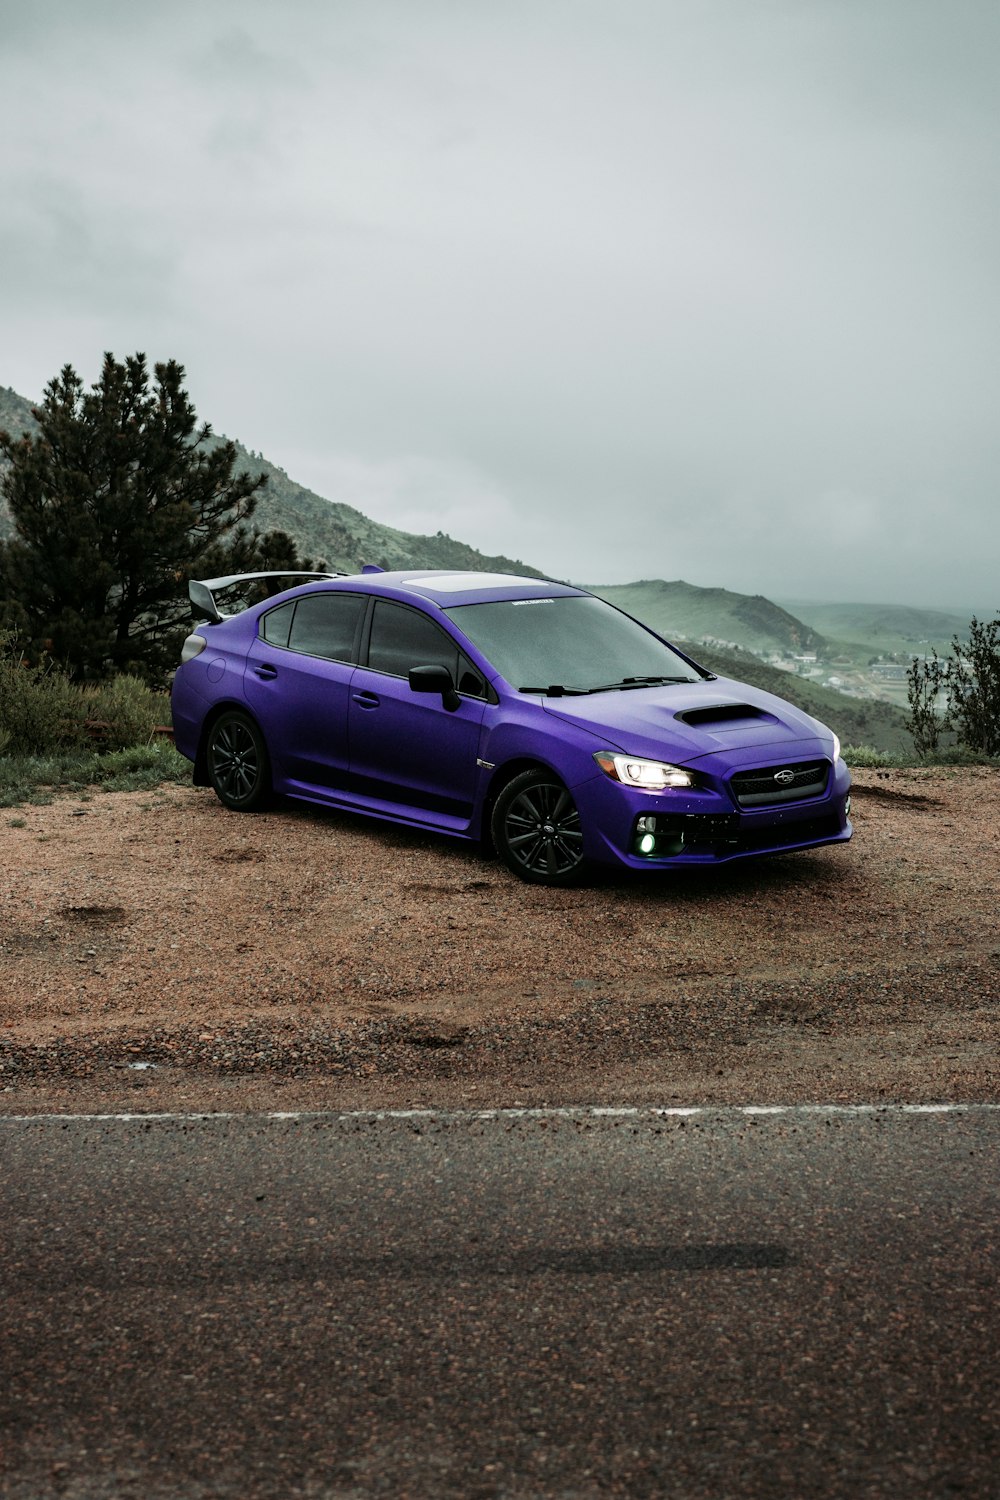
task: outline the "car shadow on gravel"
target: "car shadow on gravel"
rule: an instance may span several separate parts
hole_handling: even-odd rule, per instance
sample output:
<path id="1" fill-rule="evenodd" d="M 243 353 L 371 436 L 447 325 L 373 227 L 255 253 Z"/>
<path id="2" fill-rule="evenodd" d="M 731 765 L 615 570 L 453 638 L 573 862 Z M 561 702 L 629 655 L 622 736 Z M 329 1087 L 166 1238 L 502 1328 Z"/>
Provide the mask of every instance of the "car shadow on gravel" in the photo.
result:
<path id="1" fill-rule="evenodd" d="M 690 868 L 675 872 L 668 870 L 619 874 L 613 871 L 599 873 L 588 885 L 645 902 L 666 901 L 673 905 L 702 902 L 706 899 L 733 900 L 743 897 L 759 899 L 771 895 L 778 899 L 800 896 L 807 891 L 810 898 L 823 897 L 833 888 L 852 878 L 849 871 L 811 853 L 765 856 L 737 861 L 717 867 Z"/>
<path id="2" fill-rule="evenodd" d="M 689 903 L 712 899 L 726 899 L 810 890 L 813 896 L 848 876 L 844 845 L 832 850 L 793 852 L 733 861 L 716 866 L 672 870 L 668 867 L 633 872 L 609 866 L 592 866 L 578 886 L 558 887 L 524 884 L 506 869 L 489 847 L 420 829 L 374 821 L 363 815 L 282 798 L 272 804 L 271 811 L 292 820 L 364 837 L 391 856 L 392 852 L 441 854 L 441 889 L 455 882 L 455 863 L 460 864 L 462 877 L 478 889 L 495 885 L 538 898 L 594 891 L 645 902 Z"/>

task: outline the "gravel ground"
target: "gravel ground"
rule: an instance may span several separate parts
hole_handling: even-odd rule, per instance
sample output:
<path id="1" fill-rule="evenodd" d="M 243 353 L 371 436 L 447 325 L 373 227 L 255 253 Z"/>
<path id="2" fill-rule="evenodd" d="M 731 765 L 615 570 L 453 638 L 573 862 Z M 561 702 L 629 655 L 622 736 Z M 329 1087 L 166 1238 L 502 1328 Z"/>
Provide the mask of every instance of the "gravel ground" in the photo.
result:
<path id="1" fill-rule="evenodd" d="M 560 892 L 524 886 L 492 860 L 458 843 L 291 804 L 252 818 L 228 813 L 208 790 L 169 786 L 156 793 L 96 794 L 0 813 L 0 1084 L 3 1111 L 509 1106 L 516 1104 L 975 1101 L 998 1099 L 1000 775 L 993 769 L 858 771 L 854 797 L 855 838 L 851 845 L 712 870 L 636 878 L 603 877 L 587 888 Z"/>

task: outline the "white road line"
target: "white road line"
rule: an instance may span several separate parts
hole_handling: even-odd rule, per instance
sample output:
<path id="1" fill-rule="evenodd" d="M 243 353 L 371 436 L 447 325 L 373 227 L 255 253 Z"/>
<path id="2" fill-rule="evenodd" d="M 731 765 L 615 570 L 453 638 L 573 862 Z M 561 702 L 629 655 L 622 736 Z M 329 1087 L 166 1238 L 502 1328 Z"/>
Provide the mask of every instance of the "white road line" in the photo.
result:
<path id="1" fill-rule="evenodd" d="M 981 1114 L 1000 1113 L 1000 1103 L 941 1103 L 925 1104 L 843 1104 L 635 1107 L 580 1106 L 539 1108 L 520 1107 L 474 1110 L 420 1109 L 216 1112 L 207 1111 L 179 1112 L 0 1115 L 0 1125 L 36 1123 L 96 1123 L 265 1121 L 288 1122 L 320 1120 L 365 1123 L 386 1121 L 437 1122 L 541 1120 L 552 1119 L 577 1121 L 661 1119 L 728 1116 L 732 1117 L 922 1115 Z"/>

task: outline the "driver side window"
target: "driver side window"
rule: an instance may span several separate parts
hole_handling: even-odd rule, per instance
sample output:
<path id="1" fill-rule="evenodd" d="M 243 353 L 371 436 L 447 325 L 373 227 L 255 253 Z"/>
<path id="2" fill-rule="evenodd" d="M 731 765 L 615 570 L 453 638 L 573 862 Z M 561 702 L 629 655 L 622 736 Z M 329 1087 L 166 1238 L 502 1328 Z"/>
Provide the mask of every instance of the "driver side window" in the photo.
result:
<path id="1" fill-rule="evenodd" d="M 369 669 L 405 678 L 411 667 L 436 664 L 447 668 L 461 693 L 478 697 L 485 696 L 485 684 L 481 676 L 459 650 L 456 642 L 432 620 L 416 609 L 385 600 L 376 600 L 374 605 L 367 663 Z"/>

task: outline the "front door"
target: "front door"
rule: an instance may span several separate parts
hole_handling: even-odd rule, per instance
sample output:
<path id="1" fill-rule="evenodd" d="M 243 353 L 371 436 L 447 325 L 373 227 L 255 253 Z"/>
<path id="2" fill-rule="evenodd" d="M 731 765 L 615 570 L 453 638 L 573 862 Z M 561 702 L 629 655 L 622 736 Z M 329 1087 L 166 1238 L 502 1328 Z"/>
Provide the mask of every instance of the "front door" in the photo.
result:
<path id="1" fill-rule="evenodd" d="M 484 681 L 460 652 L 457 643 L 443 628 L 417 608 L 384 600 L 374 601 L 367 665 L 356 669 L 350 683 L 349 727 L 351 790 L 388 811 L 429 812 L 429 821 L 458 829 L 470 822 L 479 771 L 477 760 L 482 722 L 486 706 Z M 463 694 L 455 709 L 446 708 L 440 695 L 413 693 L 408 682 L 409 668 L 422 665 L 446 665 Z"/>

